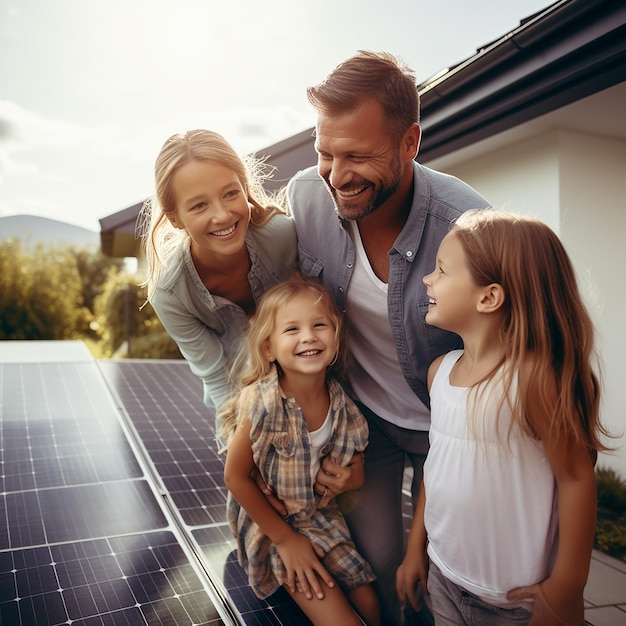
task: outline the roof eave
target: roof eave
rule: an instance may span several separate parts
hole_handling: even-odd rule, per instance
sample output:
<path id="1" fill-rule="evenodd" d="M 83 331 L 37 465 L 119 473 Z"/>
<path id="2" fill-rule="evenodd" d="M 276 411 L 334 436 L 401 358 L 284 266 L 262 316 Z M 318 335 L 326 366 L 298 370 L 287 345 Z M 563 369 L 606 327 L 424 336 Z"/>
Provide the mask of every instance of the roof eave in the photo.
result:
<path id="1" fill-rule="evenodd" d="M 626 4 L 602 0 L 591 3 L 586 0 L 564 0 L 554 4 L 526 21 L 464 62 L 419 86 L 422 108 L 423 139 L 420 150 L 420 160 L 429 161 L 488 137 L 625 80 L 626 76 Z"/>

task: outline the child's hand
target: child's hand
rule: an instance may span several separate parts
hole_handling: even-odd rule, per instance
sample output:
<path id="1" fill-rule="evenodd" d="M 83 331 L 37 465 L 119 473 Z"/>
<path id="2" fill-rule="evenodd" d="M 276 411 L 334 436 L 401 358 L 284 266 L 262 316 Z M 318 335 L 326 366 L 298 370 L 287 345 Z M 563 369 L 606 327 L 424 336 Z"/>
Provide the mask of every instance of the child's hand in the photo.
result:
<path id="1" fill-rule="evenodd" d="M 511 601 L 532 598 L 534 602 L 533 612 L 528 626 L 579 626 L 584 624 L 584 605 L 582 592 L 574 593 L 559 585 L 549 577 L 541 583 L 532 586 L 522 587 L 512 590 L 507 595 L 507 599 Z"/>
<path id="2" fill-rule="evenodd" d="M 396 592 L 402 607 L 404 608 L 407 598 L 412 607 L 417 612 L 421 611 L 421 604 L 418 593 L 416 593 L 417 583 L 420 582 L 424 593 L 427 593 L 427 557 L 420 555 L 416 557 L 407 555 L 396 572 Z"/>
<path id="3" fill-rule="evenodd" d="M 295 531 L 288 534 L 287 538 L 276 545 L 280 557 L 287 571 L 288 578 L 286 584 L 292 594 L 300 590 L 307 599 L 312 599 L 314 594 L 319 599 L 323 599 L 324 595 L 320 579 L 330 588 L 334 587 L 335 583 L 319 560 L 324 556 L 323 551 L 306 537 Z"/>

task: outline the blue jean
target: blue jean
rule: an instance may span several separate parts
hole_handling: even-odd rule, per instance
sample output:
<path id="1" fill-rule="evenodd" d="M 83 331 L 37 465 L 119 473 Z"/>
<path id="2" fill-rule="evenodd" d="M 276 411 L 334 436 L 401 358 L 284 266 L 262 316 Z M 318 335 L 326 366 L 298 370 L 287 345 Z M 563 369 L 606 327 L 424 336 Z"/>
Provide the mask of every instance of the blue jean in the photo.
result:
<path id="1" fill-rule="evenodd" d="M 400 428 L 380 418 L 364 406 L 359 405 L 370 427 L 369 442 L 365 452 L 365 480 L 362 489 L 339 496 L 339 503 L 345 515 L 354 541 L 359 551 L 369 562 L 378 580 L 374 584 L 381 602 L 381 619 L 383 625 L 396 626 L 402 623 L 401 611 L 395 588 L 395 573 L 404 556 L 405 542 L 402 518 L 402 486 L 405 466 L 408 460 L 412 465 L 414 473 L 412 488 L 413 508 L 416 502 L 421 482 L 423 464 L 428 450 L 428 433 L 424 431 L 414 431 Z M 420 623 L 432 625 L 432 618 L 425 609 L 420 614 Z"/>
<path id="2" fill-rule="evenodd" d="M 429 569 L 427 585 L 430 598 L 430 603 L 436 626 L 514 626 L 527 625 L 531 616 L 531 612 L 521 607 L 509 609 L 498 607 L 487 603 L 444 577 L 439 569 L 431 561 Z"/>

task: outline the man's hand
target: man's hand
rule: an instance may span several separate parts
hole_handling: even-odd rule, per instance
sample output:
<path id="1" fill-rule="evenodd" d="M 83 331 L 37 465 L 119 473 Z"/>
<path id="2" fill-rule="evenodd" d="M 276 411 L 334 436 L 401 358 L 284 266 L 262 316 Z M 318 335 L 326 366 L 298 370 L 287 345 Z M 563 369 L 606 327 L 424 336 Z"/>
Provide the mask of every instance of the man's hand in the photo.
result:
<path id="1" fill-rule="evenodd" d="M 331 499 L 339 494 L 357 489 L 363 484 L 364 478 L 364 464 L 363 453 L 355 453 L 346 467 L 341 466 L 328 457 L 323 460 L 317 475 L 314 487 L 316 493 L 322 496 L 320 503 L 321 507 L 326 506 Z"/>
<path id="2" fill-rule="evenodd" d="M 256 485 L 266 498 L 268 502 L 272 507 L 281 517 L 285 517 L 287 514 L 287 510 L 282 501 L 277 498 L 270 487 L 264 482 L 258 470 L 255 466 L 251 475 Z"/>

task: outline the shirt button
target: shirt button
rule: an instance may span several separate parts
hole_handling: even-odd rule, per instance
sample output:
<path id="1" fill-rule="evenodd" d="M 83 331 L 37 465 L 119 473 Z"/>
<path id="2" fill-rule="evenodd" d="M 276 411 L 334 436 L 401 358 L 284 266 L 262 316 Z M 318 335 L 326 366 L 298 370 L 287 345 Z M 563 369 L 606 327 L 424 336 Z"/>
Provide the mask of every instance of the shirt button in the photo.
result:
<path id="1" fill-rule="evenodd" d="M 343 287 L 339 287 L 339 292 L 341 293 L 345 292 L 344 291 Z"/>
<path id="2" fill-rule="evenodd" d="M 409 258 L 411 258 L 413 254 L 411 250 L 410 250 L 406 252 L 406 256 Z"/>
<path id="3" fill-rule="evenodd" d="M 352 268 L 353 264 L 351 263 L 347 263 L 346 266 L 348 268 Z"/>

